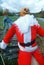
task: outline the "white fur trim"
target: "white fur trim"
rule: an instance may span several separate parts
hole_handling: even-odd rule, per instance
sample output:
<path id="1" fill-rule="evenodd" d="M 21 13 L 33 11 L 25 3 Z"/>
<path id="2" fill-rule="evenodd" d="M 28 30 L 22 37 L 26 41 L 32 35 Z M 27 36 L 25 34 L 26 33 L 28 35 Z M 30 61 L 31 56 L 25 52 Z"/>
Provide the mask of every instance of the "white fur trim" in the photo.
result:
<path id="1" fill-rule="evenodd" d="M 27 15 L 20 17 L 18 18 L 20 19 L 18 19 L 13 23 L 16 24 L 21 32 L 24 33 L 28 32 L 29 26 L 38 25 L 38 20 L 37 22 L 36 17 L 35 19 L 33 15 L 28 15 L 27 13 Z"/>
<path id="2" fill-rule="evenodd" d="M 38 47 L 39 46 L 31 47 L 33 46 L 26 47 L 22 47 L 18 42 L 18 45 L 21 51 L 31 52 L 36 50 Z"/>
<path id="3" fill-rule="evenodd" d="M 0 48 L 3 49 L 4 49 L 8 46 L 7 45 L 3 40 L 0 44 Z"/>
<path id="4" fill-rule="evenodd" d="M 28 32 L 24 34 L 24 43 L 31 42 L 31 27 L 29 27 L 29 31 Z"/>

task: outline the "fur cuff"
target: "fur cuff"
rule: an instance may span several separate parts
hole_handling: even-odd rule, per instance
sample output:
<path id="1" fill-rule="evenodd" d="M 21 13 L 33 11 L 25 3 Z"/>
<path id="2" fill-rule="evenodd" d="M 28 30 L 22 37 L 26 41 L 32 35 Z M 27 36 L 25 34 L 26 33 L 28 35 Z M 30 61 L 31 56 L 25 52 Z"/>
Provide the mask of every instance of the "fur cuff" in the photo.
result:
<path id="1" fill-rule="evenodd" d="M 3 49 L 4 49 L 8 46 L 7 45 L 3 40 L 0 44 L 0 48 Z"/>

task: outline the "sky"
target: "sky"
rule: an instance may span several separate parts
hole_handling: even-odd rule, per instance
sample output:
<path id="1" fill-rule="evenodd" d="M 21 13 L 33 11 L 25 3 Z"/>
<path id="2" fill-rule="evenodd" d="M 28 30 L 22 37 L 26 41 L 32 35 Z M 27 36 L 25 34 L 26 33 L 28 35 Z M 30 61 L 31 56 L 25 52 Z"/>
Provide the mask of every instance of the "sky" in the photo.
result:
<path id="1" fill-rule="evenodd" d="M 30 12 L 35 13 L 37 13 L 41 11 L 42 10 L 44 10 L 44 0 L 8 0 L 10 1 L 6 0 L 0 0 L 0 5 L 3 9 L 3 10 L 7 9 L 11 12 L 20 12 L 20 9 L 24 7 L 25 7 L 29 8 Z"/>

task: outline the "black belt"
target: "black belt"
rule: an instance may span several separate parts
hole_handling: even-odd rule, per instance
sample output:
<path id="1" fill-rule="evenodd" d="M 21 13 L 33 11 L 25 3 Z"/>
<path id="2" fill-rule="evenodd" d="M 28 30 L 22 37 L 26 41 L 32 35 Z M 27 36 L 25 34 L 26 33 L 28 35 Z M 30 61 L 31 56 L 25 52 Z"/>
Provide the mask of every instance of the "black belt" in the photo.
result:
<path id="1" fill-rule="evenodd" d="M 21 46 L 29 46 L 35 43 L 35 40 L 32 41 L 27 43 L 20 43 Z"/>

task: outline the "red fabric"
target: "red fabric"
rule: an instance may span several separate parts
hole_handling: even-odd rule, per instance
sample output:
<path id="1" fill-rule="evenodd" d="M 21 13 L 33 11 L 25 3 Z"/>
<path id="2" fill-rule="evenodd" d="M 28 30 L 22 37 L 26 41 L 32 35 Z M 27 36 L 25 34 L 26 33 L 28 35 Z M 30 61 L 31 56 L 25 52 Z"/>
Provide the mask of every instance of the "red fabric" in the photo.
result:
<path id="1" fill-rule="evenodd" d="M 36 33 L 37 29 L 36 31 L 36 26 L 32 26 L 31 29 L 31 40 L 37 39 L 36 38 L 36 37 L 37 31 Z"/>
<path id="2" fill-rule="evenodd" d="M 37 50 L 33 52 L 29 52 L 19 51 L 18 61 L 18 65 L 31 65 L 32 56 L 34 56 L 39 64 L 40 65 L 44 65 L 44 62 L 43 57 L 39 49 L 37 49 Z"/>
<path id="3" fill-rule="evenodd" d="M 25 42 L 24 41 L 24 34 L 21 33 L 17 25 L 16 27 L 16 34 L 17 40 L 21 43 Z"/>
<path id="4" fill-rule="evenodd" d="M 44 65 L 43 55 L 42 54 L 40 50 L 41 49 L 36 49 L 38 50 L 34 51 L 33 55 L 36 59 L 40 65 Z"/>
<path id="5" fill-rule="evenodd" d="M 31 27 L 31 40 L 37 39 L 36 38 L 37 34 L 41 35 L 39 36 L 44 36 L 44 30 L 39 26 L 34 25 L 34 26 Z M 36 44 L 35 42 L 32 46 L 32 47 L 36 46 Z"/>
<path id="6" fill-rule="evenodd" d="M 43 59 L 44 61 L 44 57 L 43 55 Z"/>
<path id="7" fill-rule="evenodd" d="M 12 26 L 8 31 L 3 39 L 6 44 L 8 44 L 15 33 L 15 26 L 13 24 Z"/>
<path id="8" fill-rule="evenodd" d="M 33 45 L 32 43 L 32 47 L 33 47 L 37 45 L 35 42 Z"/>
<path id="9" fill-rule="evenodd" d="M 31 31 L 32 39 L 31 37 L 32 40 L 37 37 L 36 36 L 38 33 L 40 36 L 44 36 L 44 30 L 39 26 L 37 26 L 35 25 L 31 27 Z"/>
<path id="10" fill-rule="evenodd" d="M 41 26 L 37 27 L 39 26 L 36 27 L 37 31 L 36 29 L 37 34 L 41 35 L 39 36 L 44 36 L 44 31 Z"/>
<path id="11" fill-rule="evenodd" d="M 31 65 L 31 61 L 32 57 L 31 53 L 29 52 L 20 51 L 19 53 L 18 60 L 18 65 Z"/>
<path id="12" fill-rule="evenodd" d="M 18 42 L 23 43 L 24 41 L 24 34 L 20 32 L 20 31 L 17 25 L 13 24 L 15 25 L 12 25 L 12 26 L 6 34 L 3 40 L 4 40 L 4 42 L 8 44 L 8 41 L 9 43 L 14 34 L 16 34 L 16 35 Z M 39 34 L 42 36 L 44 36 L 44 30 L 39 26 L 40 27 L 36 26 L 32 26 L 31 29 L 31 40 L 32 40 L 36 39 L 36 35 Z M 35 46 L 37 44 L 32 45 Z"/>

